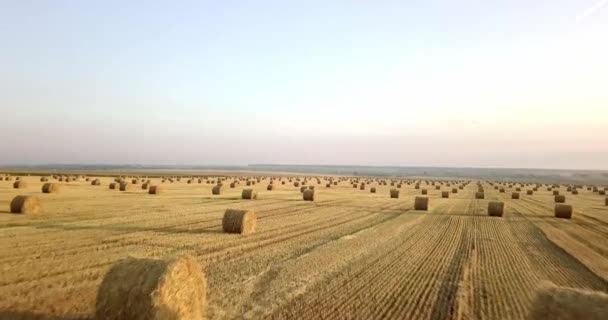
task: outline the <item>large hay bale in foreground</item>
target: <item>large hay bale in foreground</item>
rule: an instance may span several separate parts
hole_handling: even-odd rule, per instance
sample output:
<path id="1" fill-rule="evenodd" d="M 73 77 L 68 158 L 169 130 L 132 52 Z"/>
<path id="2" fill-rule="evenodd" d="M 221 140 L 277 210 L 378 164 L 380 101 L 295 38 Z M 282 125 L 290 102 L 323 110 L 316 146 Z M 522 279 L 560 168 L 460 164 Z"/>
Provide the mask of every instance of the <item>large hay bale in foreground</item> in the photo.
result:
<path id="1" fill-rule="evenodd" d="M 399 193 L 401 192 L 397 189 L 391 189 L 390 192 L 390 198 L 399 198 Z"/>
<path id="2" fill-rule="evenodd" d="M 530 311 L 526 319 L 531 320 L 601 320 L 608 318 L 608 295 L 602 292 L 546 285 L 542 285 L 538 290 Z"/>
<path id="3" fill-rule="evenodd" d="M 10 204 L 10 213 L 31 214 L 35 214 L 40 212 L 41 206 L 38 197 L 34 196 L 27 196 L 21 195 L 14 197 Z"/>
<path id="4" fill-rule="evenodd" d="M 164 188 L 159 185 L 151 185 L 150 187 L 149 185 L 148 193 L 151 194 L 159 194 L 164 192 Z"/>
<path id="5" fill-rule="evenodd" d="M 44 183 L 42 187 L 42 192 L 45 193 L 58 193 L 60 190 L 60 185 L 55 183 Z"/>
<path id="6" fill-rule="evenodd" d="M 504 212 L 504 202 L 492 201 L 488 203 L 488 214 L 489 216 L 493 216 L 502 217 Z"/>
<path id="7" fill-rule="evenodd" d="M 573 209 L 571 205 L 561 204 L 556 204 L 555 206 L 554 213 L 556 218 L 558 218 L 571 219 L 572 215 Z"/>
<path id="8" fill-rule="evenodd" d="M 475 199 L 484 199 L 485 197 L 485 196 L 484 192 L 476 192 L 475 195 Z"/>
<path id="9" fill-rule="evenodd" d="M 565 203 L 566 200 L 565 195 L 556 195 L 554 198 L 555 203 Z"/>
<path id="10" fill-rule="evenodd" d="M 314 201 L 315 199 L 315 190 L 313 189 L 308 189 L 303 192 L 303 200 L 306 201 Z"/>
<path id="11" fill-rule="evenodd" d="M 227 233 L 238 233 L 246 235 L 255 232 L 256 223 L 257 223 L 255 211 L 251 210 L 247 210 L 227 209 L 224 214 L 222 222 L 223 231 Z"/>
<path id="12" fill-rule="evenodd" d="M 193 257 L 186 257 L 163 259 L 140 259 L 131 257 L 118 261 L 106 274 L 98 291 L 96 306 L 95 318 L 112 320 L 125 319 L 203 319 L 206 301 L 207 281 L 200 265 Z"/>
<path id="13" fill-rule="evenodd" d="M 24 181 L 22 180 L 18 180 L 13 183 L 13 188 L 18 189 L 25 188 L 29 185 Z"/>
<path id="14" fill-rule="evenodd" d="M 252 189 L 244 189 L 242 192 L 242 199 L 253 200 L 253 199 L 257 199 L 257 192 Z"/>
<path id="15" fill-rule="evenodd" d="M 212 195 L 220 195 L 221 193 L 221 186 L 217 185 L 212 188 Z"/>
<path id="16" fill-rule="evenodd" d="M 417 210 L 427 211 L 428 209 L 429 198 L 427 197 L 417 197 L 419 196 L 415 197 L 414 209 Z"/>

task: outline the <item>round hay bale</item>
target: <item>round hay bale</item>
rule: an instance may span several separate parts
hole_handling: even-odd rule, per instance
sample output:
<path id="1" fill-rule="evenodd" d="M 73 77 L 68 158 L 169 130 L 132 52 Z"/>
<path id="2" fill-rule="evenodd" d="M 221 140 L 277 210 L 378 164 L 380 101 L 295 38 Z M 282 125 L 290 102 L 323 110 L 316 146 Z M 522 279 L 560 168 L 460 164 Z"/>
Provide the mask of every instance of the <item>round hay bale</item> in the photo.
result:
<path id="1" fill-rule="evenodd" d="M 294 182 L 294 187 L 299 187 L 300 185 L 300 183 L 298 182 Z"/>
<path id="2" fill-rule="evenodd" d="M 556 204 L 555 206 L 554 213 L 556 218 L 558 218 L 571 219 L 573 210 L 573 208 L 571 205 L 561 204 Z"/>
<path id="3" fill-rule="evenodd" d="M 136 179 L 132 179 L 131 183 L 134 184 L 138 184 L 138 180 Z"/>
<path id="4" fill-rule="evenodd" d="M 106 274 L 98 290 L 96 305 L 95 319 L 202 319 L 205 310 L 207 282 L 201 266 L 193 257 L 185 256 L 184 257 L 165 259 L 140 259 L 131 257 L 121 260 L 114 264 Z"/>
<path id="5" fill-rule="evenodd" d="M 390 198 L 399 198 L 399 193 L 401 192 L 397 189 L 391 189 L 390 192 Z"/>
<path id="6" fill-rule="evenodd" d="M 429 198 L 427 197 L 422 197 L 416 196 L 415 198 L 414 209 L 417 210 L 426 211 L 428 210 Z"/>
<path id="7" fill-rule="evenodd" d="M 457 194 L 458 193 L 458 189 L 456 188 L 452 188 L 452 193 Z"/>
<path id="8" fill-rule="evenodd" d="M 376 193 L 376 189 L 377 188 L 374 187 L 370 188 L 370 193 Z"/>
<path id="9" fill-rule="evenodd" d="M 598 193 L 598 195 L 606 195 L 606 191 L 604 190 L 599 190 Z"/>
<path id="10" fill-rule="evenodd" d="M 475 199 L 484 199 L 485 197 L 485 196 L 484 192 L 476 192 L 475 195 Z"/>
<path id="11" fill-rule="evenodd" d="M 164 192 L 164 188 L 159 185 L 150 185 L 148 191 L 149 194 L 159 194 Z"/>
<path id="12" fill-rule="evenodd" d="M 256 222 L 257 221 L 255 211 L 251 210 L 247 210 L 227 209 L 224 214 L 222 222 L 223 231 L 227 233 L 238 233 L 246 235 L 255 232 Z"/>
<path id="13" fill-rule="evenodd" d="M 605 206 L 608 206 L 608 197 L 606 197 L 605 200 Z"/>
<path id="14" fill-rule="evenodd" d="M 121 182 L 119 186 L 119 190 L 122 191 L 127 191 L 129 188 L 129 184 L 125 182 Z"/>
<path id="15" fill-rule="evenodd" d="M 300 186 L 300 192 L 303 193 L 306 189 L 307 191 L 307 187 L 306 186 L 302 186 L 301 188 Z"/>
<path id="16" fill-rule="evenodd" d="M 436 185 L 435 189 L 438 190 L 442 189 L 441 188 L 441 186 L 437 185 Z"/>
<path id="17" fill-rule="evenodd" d="M 217 185 L 212 188 L 212 195 L 220 195 L 221 193 L 221 186 Z"/>
<path id="18" fill-rule="evenodd" d="M 504 202 L 492 201 L 488 203 L 488 214 L 489 216 L 493 216 L 502 217 L 504 212 Z"/>
<path id="19" fill-rule="evenodd" d="M 244 189 L 242 192 L 242 199 L 251 200 L 257 199 L 257 192 L 252 189 Z"/>
<path id="20" fill-rule="evenodd" d="M 109 189 L 116 190 L 120 189 L 119 188 L 119 183 L 114 182 L 109 184 Z"/>
<path id="21" fill-rule="evenodd" d="M 557 195 L 553 197 L 555 198 L 554 199 L 555 203 L 565 203 L 566 200 L 565 195 Z"/>
<path id="22" fill-rule="evenodd" d="M 326 186 L 326 188 L 331 188 L 331 183 L 327 183 Z"/>
<path id="23" fill-rule="evenodd" d="M 527 190 L 526 193 L 528 195 L 533 195 L 534 191 L 532 190 Z"/>
<path id="24" fill-rule="evenodd" d="M 149 188 L 150 184 L 149 182 L 144 182 L 146 183 L 142 183 L 141 188 L 141 189 L 146 190 Z"/>
<path id="25" fill-rule="evenodd" d="M 554 196 L 558 196 L 559 194 L 559 190 L 553 190 L 553 194 Z"/>
<path id="26" fill-rule="evenodd" d="M 422 189 L 421 192 L 422 195 L 427 195 L 428 194 L 428 190 L 426 189 Z"/>
<path id="27" fill-rule="evenodd" d="M 48 178 L 46 177 L 41 177 L 40 180 L 40 182 L 47 182 L 48 180 Z"/>
<path id="28" fill-rule="evenodd" d="M 60 185 L 55 183 L 44 183 L 42 187 L 42 192 L 45 193 L 58 193 L 60 190 Z"/>
<path id="29" fill-rule="evenodd" d="M 561 287 L 557 287 L 553 285 L 543 284 L 538 290 L 526 319 L 531 320 L 542 320 L 546 319 L 557 320 L 569 320 L 573 319 L 586 320 L 604 320 L 608 314 L 608 295 L 602 292 L 596 291 Z"/>
<path id="30" fill-rule="evenodd" d="M 303 200 L 306 201 L 315 201 L 315 190 L 313 189 L 308 189 L 303 192 Z"/>
<path id="31" fill-rule="evenodd" d="M 267 187 L 267 191 L 271 191 L 274 190 L 274 185 L 273 184 L 269 184 Z"/>
<path id="32" fill-rule="evenodd" d="M 447 191 L 442 191 L 442 198 L 449 198 L 449 192 Z"/>
<path id="33" fill-rule="evenodd" d="M 511 199 L 520 199 L 520 193 L 518 192 L 513 192 L 511 196 Z"/>
<path id="34" fill-rule="evenodd" d="M 101 185 L 101 181 L 98 179 L 93 179 L 95 180 L 91 180 L 91 185 L 92 185 L 96 186 Z"/>
<path id="35" fill-rule="evenodd" d="M 40 202 L 38 197 L 34 196 L 28 196 L 21 195 L 14 197 L 10 204 L 10 213 L 31 214 L 35 214 L 40 212 L 41 207 Z"/>
<path id="36" fill-rule="evenodd" d="M 579 193 L 579 191 L 575 189 L 573 189 L 571 193 L 574 195 L 578 195 Z"/>
<path id="37" fill-rule="evenodd" d="M 26 188 L 28 185 L 25 181 L 21 180 L 18 180 L 13 183 L 13 188 L 18 189 Z"/>

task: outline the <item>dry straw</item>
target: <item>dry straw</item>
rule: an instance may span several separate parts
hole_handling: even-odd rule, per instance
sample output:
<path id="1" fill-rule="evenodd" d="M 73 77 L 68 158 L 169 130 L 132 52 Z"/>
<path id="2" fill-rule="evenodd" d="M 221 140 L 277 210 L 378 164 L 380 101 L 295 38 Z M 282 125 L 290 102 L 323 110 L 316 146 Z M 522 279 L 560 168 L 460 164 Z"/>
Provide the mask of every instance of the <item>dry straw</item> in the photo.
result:
<path id="1" fill-rule="evenodd" d="M 222 222 L 223 231 L 227 233 L 238 233 L 246 235 L 255 232 L 256 222 L 256 216 L 255 211 L 251 210 L 247 210 L 227 209 L 224 214 Z"/>
<path id="2" fill-rule="evenodd" d="M 115 182 L 109 184 L 109 189 L 111 189 L 115 190 L 119 188 L 119 184 Z"/>
<path id="3" fill-rule="evenodd" d="M 162 193 L 164 189 L 159 185 L 151 185 L 150 187 L 149 185 L 148 193 L 151 194 L 158 194 Z"/>
<path id="4" fill-rule="evenodd" d="M 244 189 L 242 192 L 242 199 L 253 200 L 253 199 L 257 199 L 257 192 L 252 189 Z"/>
<path id="5" fill-rule="evenodd" d="M 31 214 L 35 214 L 40 212 L 41 206 L 38 197 L 34 196 L 27 196 L 21 195 L 14 197 L 10 204 L 10 213 Z"/>
<path id="6" fill-rule="evenodd" d="M 44 183 L 42 187 L 42 192 L 45 193 L 58 193 L 60 190 L 60 185 L 55 183 Z"/>
<path id="7" fill-rule="evenodd" d="M 111 267 L 104 277 L 97 295 L 95 318 L 112 320 L 129 319 L 202 319 L 205 312 L 207 281 L 200 265 L 194 257 L 185 256 L 185 257 L 165 259 L 140 259 L 130 257 L 119 261 Z"/>
<path id="8" fill-rule="evenodd" d="M 543 284 L 538 290 L 530 311 L 527 317 L 528 320 L 542 320 L 546 319 L 555 320 L 569 320 L 573 319 L 580 320 L 601 320 L 606 319 L 608 312 L 608 295 L 602 292 L 596 291 L 561 287 L 557 287 L 551 284 Z"/>
<path id="9" fill-rule="evenodd" d="M 504 212 L 504 202 L 492 201 L 488 203 L 488 215 L 491 216 L 495 216 L 502 217 Z"/>
<path id="10" fill-rule="evenodd" d="M 571 205 L 561 204 L 556 204 L 555 206 L 554 213 L 556 218 L 558 218 L 571 219 L 572 215 L 573 209 Z"/>
<path id="11" fill-rule="evenodd" d="M 26 181 L 20 180 L 13 182 L 13 188 L 18 189 L 25 188 L 29 185 L 25 182 Z"/>

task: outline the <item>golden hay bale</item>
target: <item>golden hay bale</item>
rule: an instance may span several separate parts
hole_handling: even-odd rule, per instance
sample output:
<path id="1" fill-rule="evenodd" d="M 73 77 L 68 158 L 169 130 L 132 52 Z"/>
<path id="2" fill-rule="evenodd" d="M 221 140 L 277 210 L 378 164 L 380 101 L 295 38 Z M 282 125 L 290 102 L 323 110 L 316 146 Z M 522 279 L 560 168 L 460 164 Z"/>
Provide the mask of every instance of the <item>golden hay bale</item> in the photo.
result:
<path id="1" fill-rule="evenodd" d="M 222 221 L 223 231 L 227 233 L 238 233 L 246 235 L 255 232 L 256 222 L 256 216 L 255 211 L 251 210 L 247 210 L 227 209 L 224 214 L 223 220 Z"/>
<path id="2" fill-rule="evenodd" d="M 520 199 L 520 193 L 518 192 L 513 192 L 511 198 L 512 199 Z"/>
<path id="3" fill-rule="evenodd" d="M 606 195 L 606 191 L 604 190 L 599 190 L 598 193 L 600 195 Z"/>
<path id="4" fill-rule="evenodd" d="M 267 191 L 271 191 L 274 190 L 274 185 L 273 184 L 269 184 L 267 187 Z"/>
<path id="5" fill-rule="evenodd" d="M 484 199 L 485 197 L 485 196 L 484 192 L 476 192 L 475 197 L 477 199 Z"/>
<path id="6" fill-rule="evenodd" d="M 131 183 L 133 184 L 137 184 L 138 182 L 138 180 L 136 179 L 132 179 Z"/>
<path id="7" fill-rule="evenodd" d="M 164 192 L 164 188 L 159 185 L 150 185 L 148 191 L 149 194 L 159 194 Z"/>
<path id="8" fill-rule="evenodd" d="M 415 187 L 415 189 L 420 189 L 420 185 L 418 184 L 416 184 Z"/>
<path id="9" fill-rule="evenodd" d="M 605 200 L 605 206 L 608 206 L 608 197 L 606 197 Z"/>
<path id="10" fill-rule="evenodd" d="M 327 183 L 326 186 L 326 188 L 331 188 L 331 183 Z"/>
<path id="11" fill-rule="evenodd" d="M 416 196 L 418 197 L 415 197 L 414 209 L 417 210 L 427 211 L 428 210 L 429 198 L 427 197 L 422 197 Z"/>
<path id="12" fill-rule="evenodd" d="M 377 188 L 374 187 L 370 188 L 370 193 L 376 193 L 376 189 Z"/>
<path id="13" fill-rule="evenodd" d="M 41 177 L 40 180 L 40 182 L 47 182 L 48 180 L 48 178 L 46 177 Z"/>
<path id="14" fill-rule="evenodd" d="M 217 185 L 212 188 L 212 195 L 220 195 L 221 193 L 221 186 Z"/>
<path id="15" fill-rule="evenodd" d="M 397 189 L 391 189 L 390 192 L 390 198 L 399 198 L 399 193 L 401 192 Z"/>
<path id="16" fill-rule="evenodd" d="M 315 190 L 313 189 L 308 189 L 303 192 L 303 200 L 306 201 L 315 201 Z"/>
<path id="17" fill-rule="evenodd" d="M 119 190 L 122 191 L 127 191 L 129 188 L 129 184 L 125 182 L 121 182 L 119 186 Z"/>
<path id="18" fill-rule="evenodd" d="M 530 311 L 525 319 L 532 320 L 543 320 L 547 319 L 554 320 L 569 320 L 573 319 L 580 320 L 601 320 L 606 319 L 608 312 L 608 295 L 602 292 L 596 291 L 552 286 L 554 285 L 542 285 L 538 290 Z"/>
<path id="19" fill-rule="evenodd" d="M 294 182 L 294 187 L 299 187 L 300 185 L 300 183 L 298 182 Z"/>
<path id="20" fill-rule="evenodd" d="M 556 195 L 554 198 L 555 203 L 565 203 L 566 200 L 565 195 Z"/>
<path id="21" fill-rule="evenodd" d="M 101 185 L 101 181 L 98 179 L 93 179 L 95 180 L 91 180 L 91 185 Z"/>
<path id="22" fill-rule="evenodd" d="M 38 197 L 34 196 L 26 196 L 21 195 L 14 197 L 10 204 L 10 212 L 12 213 L 31 214 L 35 214 L 40 212 L 41 206 Z"/>
<path id="23" fill-rule="evenodd" d="M 574 195 L 578 195 L 579 193 L 579 191 L 575 189 L 573 189 L 571 193 Z"/>
<path id="24" fill-rule="evenodd" d="M 119 261 L 106 273 L 98 291 L 96 306 L 95 319 L 175 319 L 202 319 L 205 310 L 207 282 L 201 266 L 194 257 L 184 257 L 165 259 L 141 259 L 130 257 Z"/>
<path id="25" fill-rule="evenodd" d="M 242 192 L 242 199 L 246 199 L 250 200 L 257 199 L 257 192 L 252 189 L 244 189 Z"/>
<path id="26" fill-rule="evenodd" d="M 362 183 L 360 186 L 360 190 L 365 190 L 365 184 Z"/>
<path id="27" fill-rule="evenodd" d="M 60 190 L 60 185 L 55 183 L 44 183 L 42 187 L 42 192 L 45 193 L 58 193 Z"/>
<path id="28" fill-rule="evenodd" d="M 504 212 L 504 202 L 492 201 L 488 203 L 488 215 L 491 216 L 495 216 L 502 217 Z"/>
<path id="29" fill-rule="evenodd" d="M 302 186 L 301 188 L 300 186 L 300 192 L 302 193 L 308 188 L 306 186 Z"/>
<path id="30" fill-rule="evenodd" d="M 573 208 L 571 205 L 561 204 L 556 204 L 555 206 L 554 213 L 556 218 L 558 218 L 571 219 L 573 210 Z"/>
<path id="31" fill-rule="evenodd" d="M 505 188 L 500 188 L 499 191 L 501 193 L 505 193 Z"/>
<path id="32" fill-rule="evenodd" d="M 20 180 L 13 182 L 13 188 L 18 189 L 22 188 L 26 188 L 28 185 L 25 181 L 21 180 Z"/>
<path id="33" fill-rule="evenodd" d="M 119 188 L 119 183 L 114 182 L 109 184 L 109 189 L 118 190 Z"/>
<path id="34" fill-rule="evenodd" d="M 422 189 L 421 192 L 422 195 L 427 195 L 428 194 L 428 190 L 426 189 Z"/>
<path id="35" fill-rule="evenodd" d="M 141 189 L 146 190 L 149 188 L 150 184 L 150 182 L 144 182 L 146 183 L 142 183 L 141 188 Z"/>
<path id="36" fill-rule="evenodd" d="M 442 191 L 442 198 L 449 198 L 449 192 L 447 191 Z"/>
<path id="37" fill-rule="evenodd" d="M 441 186 L 437 185 L 435 188 L 436 190 L 440 190 L 441 188 Z"/>
<path id="38" fill-rule="evenodd" d="M 458 189 L 456 188 L 452 188 L 452 193 L 457 194 L 458 193 Z"/>
<path id="39" fill-rule="evenodd" d="M 521 190 L 520 186 L 519 188 L 518 186 L 515 190 L 518 192 L 522 191 Z"/>
<path id="40" fill-rule="evenodd" d="M 554 196 L 558 196 L 559 195 L 559 191 L 557 190 L 553 190 L 553 194 Z"/>
<path id="41" fill-rule="evenodd" d="M 534 191 L 532 190 L 527 190 L 526 193 L 528 195 L 533 195 Z"/>

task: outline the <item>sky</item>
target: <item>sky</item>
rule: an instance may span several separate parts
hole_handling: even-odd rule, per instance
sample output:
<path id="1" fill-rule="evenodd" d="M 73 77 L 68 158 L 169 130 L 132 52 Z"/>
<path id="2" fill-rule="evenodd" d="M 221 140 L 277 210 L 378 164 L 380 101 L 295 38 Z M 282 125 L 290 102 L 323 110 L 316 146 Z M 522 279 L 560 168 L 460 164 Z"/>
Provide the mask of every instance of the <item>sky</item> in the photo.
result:
<path id="1" fill-rule="evenodd" d="M 80 163 L 85 164 L 239 165 L 255 163 L 592 169 L 608 169 L 608 0 L 394 1 L 53 1 L 1 0 L 0 11 L 0 164 Z"/>

